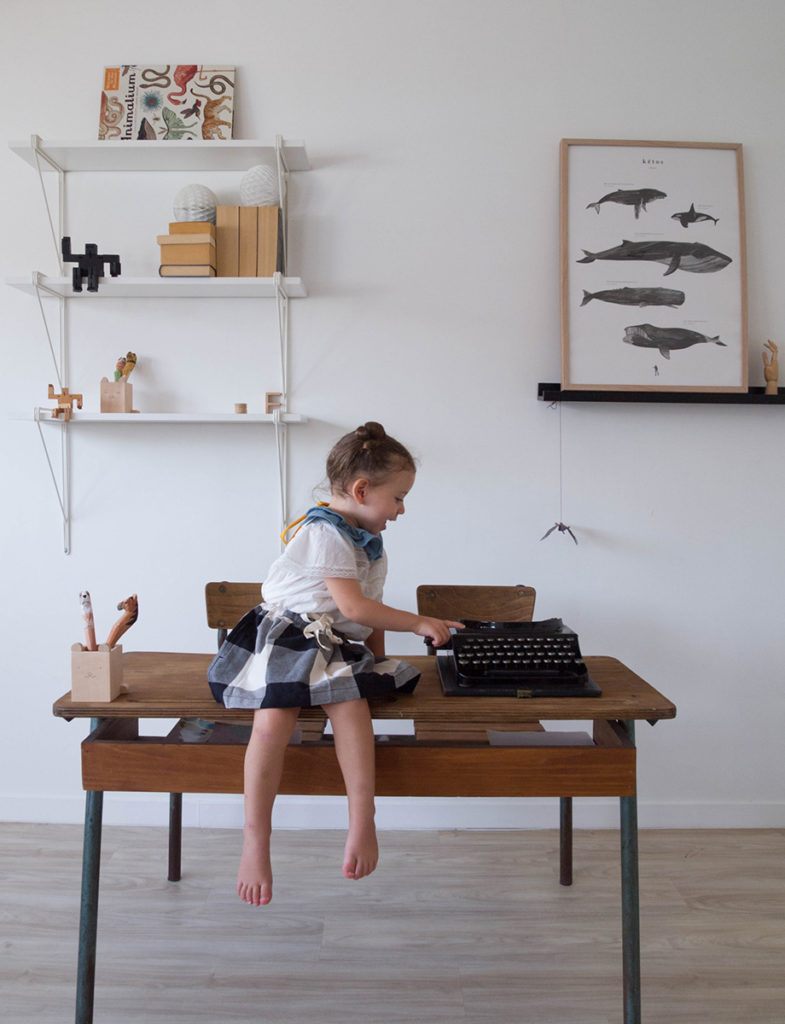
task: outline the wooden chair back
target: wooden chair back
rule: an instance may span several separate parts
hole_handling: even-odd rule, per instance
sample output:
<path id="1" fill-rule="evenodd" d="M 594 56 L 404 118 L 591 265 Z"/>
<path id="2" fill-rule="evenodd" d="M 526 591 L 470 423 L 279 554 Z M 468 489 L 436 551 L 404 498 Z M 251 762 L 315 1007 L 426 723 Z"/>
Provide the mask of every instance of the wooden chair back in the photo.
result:
<path id="1" fill-rule="evenodd" d="M 218 630 L 218 646 L 220 647 L 227 634 L 237 623 L 243 615 L 262 601 L 262 583 L 242 583 L 222 581 L 207 583 L 205 589 L 205 597 L 208 627 Z"/>
<path id="2" fill-rule="evenodd" d="M 524 586 L 420 585 L 416 591 L 418 614 L 452 620 L 468 619 L 515 622 L 532 620 L 536 594 L 535 588 Z M 428 653 L 434 653 L 434 647 L 427 645 Z"/>
<path id="3" fill-rule="evenodd" d="M 517 622 L 532 620 L 536 594 L 535 588 L 520 585 L 514 586 L 474 586 L 422 585 L 417 588 L 417 605 L 419 614 L 448 619 L 470 619 Z"/>

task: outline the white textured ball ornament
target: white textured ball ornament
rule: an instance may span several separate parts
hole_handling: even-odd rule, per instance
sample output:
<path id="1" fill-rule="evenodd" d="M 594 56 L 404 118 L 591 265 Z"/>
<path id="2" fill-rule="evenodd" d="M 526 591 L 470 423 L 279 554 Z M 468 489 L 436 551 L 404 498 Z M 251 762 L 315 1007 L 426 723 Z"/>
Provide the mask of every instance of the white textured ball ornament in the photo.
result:
<path id="1" fill-rule="evenodd" d="M 205 186 L 197 184 L 191 184 L 181 189 L 176 195 L 174 200 L 173 209 L 175 220 L 179 222 L 194 221 L 215 223 L 216 215 L 217 198 L 213 192 Z"/>
<path id="2" fill-rule="evenodd" d="M 250 168 L 243 177 L 240 184 L 240 203 L 244 206 L 273 206 L 279 204 L 278 170 L 272 165 L 262 164 Z"/>

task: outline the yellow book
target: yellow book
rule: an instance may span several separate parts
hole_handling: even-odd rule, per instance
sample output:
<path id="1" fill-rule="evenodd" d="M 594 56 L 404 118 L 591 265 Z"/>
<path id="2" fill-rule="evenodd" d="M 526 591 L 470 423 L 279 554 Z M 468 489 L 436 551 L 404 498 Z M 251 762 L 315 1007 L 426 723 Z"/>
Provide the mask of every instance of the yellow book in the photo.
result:
<path id="1" fill-rule="evenodd" d="M 207 232 L 214 238 L 216 234 L 216 225 L 209 222 L 169 222 L 169 228 L 170 234 L 199 234 Z"/>
<path id="2" fill-rule="evenodd" d="M 216 271 L 214 266 L 201 264 L 203 265 L 161 265 L 159 268 L 159 275 L 163 277 L 216 277 Z"/>
<path id="3" fill-rule="evenodd" d="M 240 206 L 239 211 L 239 261 L 238 276 L 245 277 L 255 277 L 257 273 L 257 208 L 252 206 Z"/>
<path id="4" fill-rule="evenodd" d="M 161 255 L 161 263 L 165 265 L 173 265 L 204 264 L 215 265 L 215 246 L 213 242 L 207 243 L 185 244 L 164 244 L 160 245 Z"/>
<path id="5" fill-rule="evenodd" d="M 223 277 L 234 277 L 239 275 L 239 206 L 217 206 L 216 213 L 216 229 L 217 275 Z"/>
<path id="6" fill-rule="evenodd" d="M 215 237 L 209 233 L 198 233 L 161 235 L 157 236 L 157 243 L 160 245 L 181 245 L 202 244 L 215 245 Z"/>
<path id="7" fill-rule="evenodd" d="M 281 212 L 279 206 L 258 206 L 257 211 L 257 261 L 256 276 L 263 277 L 272 277 L 277 270 L 282 270 L 281 261 Z"/>

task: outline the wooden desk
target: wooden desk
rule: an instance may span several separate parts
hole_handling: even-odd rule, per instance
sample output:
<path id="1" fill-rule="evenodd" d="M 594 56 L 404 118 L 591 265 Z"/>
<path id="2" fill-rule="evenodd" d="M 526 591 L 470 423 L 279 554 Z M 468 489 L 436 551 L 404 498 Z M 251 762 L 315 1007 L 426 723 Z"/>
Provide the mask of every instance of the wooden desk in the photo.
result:
<path id="1" fill-rule="evenodd" d="M 601 698 L 555 699 L 444 698 L 440 690 L 434 656 L 407 657 L 423 674 L 415 693 L 371 703 L 374 719 L 413 720 L 416 736 L 392 737 L 375 748 L 378 796 L 559 796 L 563 806 L 572 796 L 618 796 L 620 800 L 624 1024 L 640 1024 L 640 960 L 638 886 L 635 720 L 655 721 L 675 717 L 675 705 L 614 658 L 586 657 L 589 672 L 603 690 Z M 92 1023 L 103 791 L 170 792 L 170 878 L 179 878 L 181 794 L 186 793 L 242 793 L 245 744 L 230 723 L 251 723 L 253 712 L 227 711 L 212 699 L 205 677 L 212 655 L 141 652 L 124 654 L 124 691 L 112 704 L 74 702 L 68 693 L 53 705 L 56 717 L 94 719 L 92 732 L 82 744 L 82 772 L 86 798 L 76 1024 Z M 287 748 L 281 793 L 324 795 L 345 793 L 331 739 L 321 737 L 325 718 L 321 709 L 304 709 L 300 716 L 304 742 Z M 486 729 L 531 729 L 544 720 L 578 720 L 592 723 L 593 746 L 489 746 Z M 218 723 L 208 743 L 181 743 L 176 727 L 167 737 L 139 736 L 140 718 L 208 718 Z"/>

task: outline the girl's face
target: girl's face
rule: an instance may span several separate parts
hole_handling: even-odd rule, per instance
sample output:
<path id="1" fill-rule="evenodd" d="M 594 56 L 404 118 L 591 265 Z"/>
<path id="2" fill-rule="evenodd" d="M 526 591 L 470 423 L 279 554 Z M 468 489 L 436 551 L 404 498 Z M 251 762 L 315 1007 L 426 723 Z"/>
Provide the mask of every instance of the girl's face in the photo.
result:
<path id="1" fill-rule="evenodd" d="M 398 516 L 405 512 L 404 500 L 414 484 L 415 474 L 413 470 L 405 469 L 391 474 L 375 485 L 364 479 L 356 480 L 352 490 L 355 502 L 354 514 L 359 526 L 373 534 L 378 534 L 386 528 L 387 522 L 396 520 Z"/>

